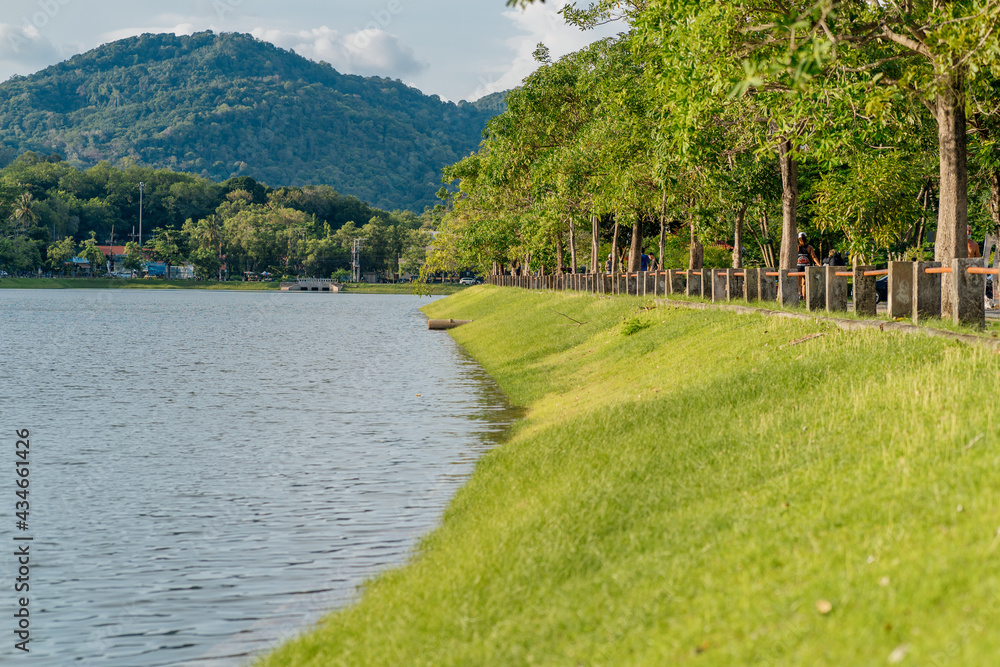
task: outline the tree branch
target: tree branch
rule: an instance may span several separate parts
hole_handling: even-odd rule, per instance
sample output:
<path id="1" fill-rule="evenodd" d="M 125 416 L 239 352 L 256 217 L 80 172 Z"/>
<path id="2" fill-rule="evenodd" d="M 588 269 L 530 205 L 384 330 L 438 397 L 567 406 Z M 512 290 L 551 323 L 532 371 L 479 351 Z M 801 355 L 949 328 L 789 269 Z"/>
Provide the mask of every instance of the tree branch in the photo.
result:
<path id="1" fill-rule="evenodd" d="M 924 43 L 920 42 L 913 38 L 897 33 L 885 26 L 884 26 L 881 34 L 888 39 L 900 45 L 924 56 L 928 58 L 932 58 L 929 48 Z"/>

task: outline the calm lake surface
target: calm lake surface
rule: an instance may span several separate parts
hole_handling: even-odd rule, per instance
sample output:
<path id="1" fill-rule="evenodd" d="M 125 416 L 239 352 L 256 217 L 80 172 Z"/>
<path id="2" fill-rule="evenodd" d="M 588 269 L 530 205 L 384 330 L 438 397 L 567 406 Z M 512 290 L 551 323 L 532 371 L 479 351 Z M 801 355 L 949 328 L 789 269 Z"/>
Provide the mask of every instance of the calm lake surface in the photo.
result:
<path id="1" fill-rule="evenodd" d="M 429 332 L 418 308 L 428 300 L 405 296 L 134 290 L 0 290 L 0 451 L 8 462 L 0 467 L 0 578 L 0 661 L 38 665 L 238 665 L 309 626 L 325 610 L 350 602 L 364 578 L 405 560 L 418 539 L 437 524 L 445 506 L 479 459 L 515 416 L 488 377 L 443 332 Z M 13 651 L 13 534 L 31 535 L 31 654 Z M 30 528 L 25 534 L 14 529 L 14 430 L 31 429 Z"/>

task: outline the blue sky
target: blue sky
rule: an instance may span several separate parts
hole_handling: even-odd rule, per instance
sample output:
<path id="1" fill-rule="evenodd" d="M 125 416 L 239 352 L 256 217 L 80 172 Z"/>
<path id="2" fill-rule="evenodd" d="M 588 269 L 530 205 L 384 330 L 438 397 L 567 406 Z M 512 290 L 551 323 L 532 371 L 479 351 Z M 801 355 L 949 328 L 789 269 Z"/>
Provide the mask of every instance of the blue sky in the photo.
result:
<path id="1" fill-rule="evenodd" d="M 537 42 L 544 42 L 556 57 L 578 49 L 597 38 L 617 33 L 621 26 L 609 26 L 586 34 L 564 24 L 556 11 L 565 0 L 551 0 L 523 11 L 506 9 L 504 0 L 360 0 L 350 1 L 294 0 L 175 0 L 169 3 L 134 0 L 3 0 L 0 15 L 0 82 L 15 74 L 26 75 L 106 42 L 146 32 L 171 32 L 183 34 L 205 30 L 247 32 L 314 60 L 326 61 L 342 72 L 399 78 L 425 92 L 456 101 L 514 87 L 537 66 L 530 56 Z"/>

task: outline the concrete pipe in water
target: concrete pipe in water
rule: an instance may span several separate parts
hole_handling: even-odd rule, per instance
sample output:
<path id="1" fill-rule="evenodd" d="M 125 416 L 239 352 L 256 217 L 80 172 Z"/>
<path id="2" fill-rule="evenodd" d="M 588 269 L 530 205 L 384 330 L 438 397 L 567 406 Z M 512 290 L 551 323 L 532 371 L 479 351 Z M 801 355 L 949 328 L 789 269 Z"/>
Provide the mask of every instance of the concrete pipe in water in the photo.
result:
<path id="1" fill-rule="evenodd" d="M 440 319 L 428 319 L 428 330 L 445 330 L 454 328 L 470 322 L 470 320 Z"/>

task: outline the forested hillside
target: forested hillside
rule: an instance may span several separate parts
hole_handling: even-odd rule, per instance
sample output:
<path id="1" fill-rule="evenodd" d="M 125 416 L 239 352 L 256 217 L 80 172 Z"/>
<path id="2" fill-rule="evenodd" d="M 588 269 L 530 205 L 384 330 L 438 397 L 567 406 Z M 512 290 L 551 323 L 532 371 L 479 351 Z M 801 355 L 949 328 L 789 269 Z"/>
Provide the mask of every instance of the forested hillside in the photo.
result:
<path id="1" fill-rule="evenodd" d="M 113 42 L 27 77 L 15 77 L 0 86 L 0 167 L 27 149 L 43 154 L 59 153 L 78 168 L 105 162 L 124 167 L 130 162 L 188 172 L 216 181 L 244 175 L 272 185 L 324 184 L 385 209 L 420 210 L 435 203 L 441 169 L 477 148 L 485 122 L 504 108 L 501 95 L 471 103 L 450 104 L 393 80 L 340 74 L 327 64 L 317 63 L 247 35 L 205 32 L 190 36 L 148 35 Z"/>
<path id="2" fill-rule="evenodd" d="M 188 174 L 133 165 L 119 170 L 104 162 L 82 171 L 56 156 L 43 157 L 28 151 L 0 171 L 0 272 L 34 275 L 40 268 L 57 274 L 67 272 L 66 262 L 75 256 L 87 258 L 100 273 L 106 265 L 97 245 L 127 245 L 128 260 L 116 269 L 141 270 L 146 258 L 175 265 L 191 262 L 201 277 L 217 277 L 225 272 L 239 278 L 246 271 L 271 273 L 275 275 L 326 277 L 347 274 L 353 239 L 366 238 L 361 258 L 364 270 L 387 274 L 420 269 L 430 238 L 420 227 L 433 222 L 435 210 L 419 217 L 411 211 L 384 211 L 326 186 L 270 188 L 245 175 L 218 183 Z M 139 208 L 143 213 L 140 242 Z"/>

